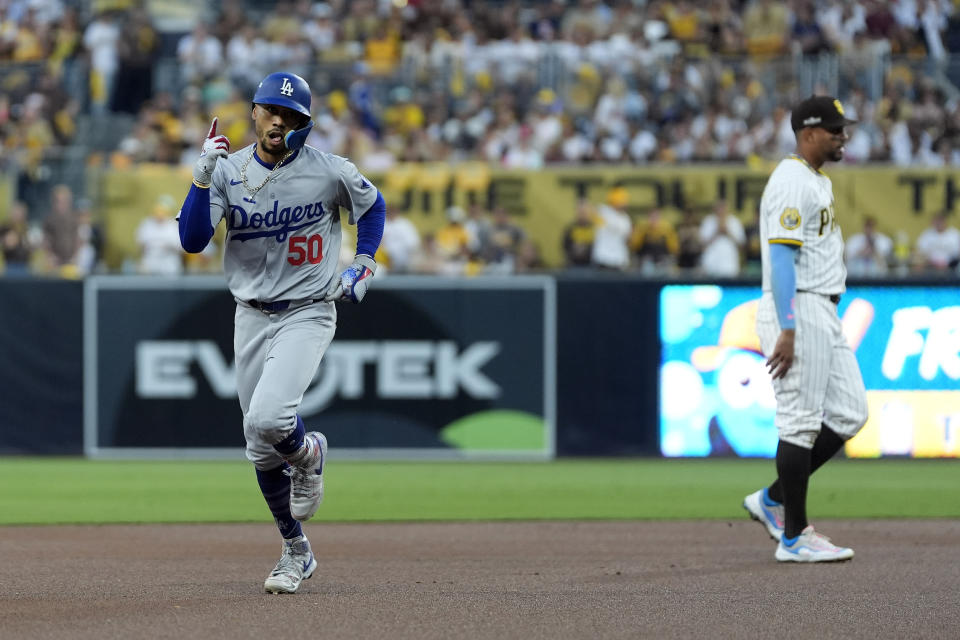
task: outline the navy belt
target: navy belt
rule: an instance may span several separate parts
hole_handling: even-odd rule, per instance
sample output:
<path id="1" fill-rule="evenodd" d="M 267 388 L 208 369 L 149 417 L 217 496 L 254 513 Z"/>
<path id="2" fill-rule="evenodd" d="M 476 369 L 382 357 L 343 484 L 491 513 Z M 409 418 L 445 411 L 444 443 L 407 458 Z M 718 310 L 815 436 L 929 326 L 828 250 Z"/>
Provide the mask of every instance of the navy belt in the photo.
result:
<path id="1" fill-rule="evenodd" d="M 798 292 L 811 293 L 825 297 L 829 299 L 833 304 L 838 305 L 841 299 L 841 294 L 824 294 L 817 292 L 810 291 L 804 290 L 798 290 Z"/>
<path id="2" fill-rule="evenodd" d="M 252 307 L 264 313 L 270 314 L 288 310 L 288 309 L 315 303 L 323 299 L 309 299 L 307 300 L 282 300 L 270 302 L 263 302 L 256 300 L 247 300 L 246 303 Z"/>

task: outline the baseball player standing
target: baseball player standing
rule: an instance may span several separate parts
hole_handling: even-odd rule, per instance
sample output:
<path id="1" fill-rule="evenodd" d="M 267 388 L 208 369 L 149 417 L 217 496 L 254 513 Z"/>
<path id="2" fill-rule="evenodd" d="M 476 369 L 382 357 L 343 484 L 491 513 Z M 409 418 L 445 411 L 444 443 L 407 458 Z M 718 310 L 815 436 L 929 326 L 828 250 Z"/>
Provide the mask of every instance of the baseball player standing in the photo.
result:
<path id="1" fill-rule="evenodd" d="M 782 562 L 817 562 L 849 560 L 854 550 L 836 546 L 807 523 L 806 502 L 809 475 L 839 452 L 845 441 L 855 435 L 867 420 L 866 392 L 857 361 L 842 332 L 837 306 L 845 289 L 844 242 L 836 219 L 831 180 L 819 170 L 826 161 L 841 161 L 846 139 L 845 126 L 856 122 L 846 118 L 841 103 L 832 97 L 813 96 L 800 103 L 792 112 L 791 123 L 797 140 L 796 153 L 781 161 L 771 175 L 762 195 L 760 229 L 763 290 L 757 316 L 757 330 L 772 378 L 777 404 L 775 423 L 780 436 L 776 456 L 777 479 L 769 486 L 745 497 L 744 506 L 753 518 L 761 522 L 778 542 L 774 558 Z"/>
<path id="2" fill-rule="evenodd" d="M 259 486 L 283 538 L 282 557 L 264 583 L 267 593 L 293 593 L 318 565 L 300 523 L 313 516 L 323 498 L 323 478 L 328 441 L 321 432 L 307 432 L 297 410 L 336 329 L 336 301 L 360 302 L 377 267 L 373 257 L 381 240 L 385 214 L 385 200 L 349 160 L 303 145 L 313 125 L 310 112 L 311 94 L 307 82 L 294 73 L 271 73 L 261 82 L 251 102 L 257 142 L 231 154 L 227 138 L 218 134 L 215 117 L 193 172 L 194 180 L 179 216 L 181 245 L 192 254 L 204 249 L 222 219 L 226 225 L 224 268 L 228 286 L 236 301 L 234 344 L 238 393 L 243 415 L 247 458 L 254 464 Z M 346 210 L 349 222 L 357 225 L 357 248 L 354 262 L 340 274 L 336 274 L 341 242 L 340 209 Z"/>

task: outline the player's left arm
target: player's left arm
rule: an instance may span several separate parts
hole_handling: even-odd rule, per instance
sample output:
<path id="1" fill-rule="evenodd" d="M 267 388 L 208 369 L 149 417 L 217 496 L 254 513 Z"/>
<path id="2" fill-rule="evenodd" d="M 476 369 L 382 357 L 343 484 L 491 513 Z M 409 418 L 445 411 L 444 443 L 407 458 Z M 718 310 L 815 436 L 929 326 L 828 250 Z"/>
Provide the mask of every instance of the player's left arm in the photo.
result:
<path id="1" fill-rule="evenodd" d="M 341 273 L 339 280 L 335 282 L 325 297 L 327 301 L 341 301 L 359 303 L 363 298 L 377 267 L 374 257 L 381 242 L 385 220 L 386 204 L 379 192 L 374 203 L 357 221 L 357 248 L 353 263 Z"/>
<path id="2" fill-rule="evenodd" d="M 798 248 L 794 245 L 782 243 L 770 243 L 771 287 L 781 331 L 774 348 L 766 363 L 773 379 L 784 377 L 792 365 L 795 357 L 794 343 L 795 335 L 795 308 L 796 280 L 795 259 Z"/>
<path id="3" fill-rule="evenodd" d="M 353 263 L 341 273 L 339 280 L 333 283 L 325 296 L 325 300 L 359 303 L 363 298 L 377 268 L 374 256 L 381 242 L 385 220 L 386 205 L 382 196 L 350 162 L 345 162 L 341 173 L 338 197 L 342 205 L 350 211 L 350 221 L 357 225 L 357 247 Z M 362 211 L 362 215 L 356 216 L 357 209 Z M 372 204 L 363 208 L 373 198 Z"/>
<path id="4" fill-rule="evenodd" d="M 771 193 L 771 203 L 765 208 L 767 216 L 771 286 L 775 306 L 781 331 L 775 346 L 766 363 L 774 379 L 784 377 L 794 362 L 796 271 L 795 264 L 797 253 L 804 243 L 804 222 L 813 218 L 805 205 L 809 200 L 805 195 L 805 189 L 800 182 L 783 180 Z"/>

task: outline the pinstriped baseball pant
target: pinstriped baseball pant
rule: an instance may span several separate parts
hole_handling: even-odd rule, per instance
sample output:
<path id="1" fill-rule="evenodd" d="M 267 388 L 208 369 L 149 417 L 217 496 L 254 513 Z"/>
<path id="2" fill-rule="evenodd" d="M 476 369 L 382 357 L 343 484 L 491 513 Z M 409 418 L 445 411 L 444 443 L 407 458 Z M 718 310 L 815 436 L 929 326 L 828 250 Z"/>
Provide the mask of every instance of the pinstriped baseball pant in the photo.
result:
<path id="1" fill-rule="evenodd" d="M 777 406 L 775 421 L 780 440 L 811 449 L 823 422 L 845 440 L 855 436 L 867 420 L 866 391 L 857 361 L 844 336 L 836 305 L 823 295 L 799 291 L 795 298 L 795 361 L 785 376 L 773 382 Z M 766 292 L 761 299 L 757 317 L 757 331 L 764 354 L 770 357 L 780 333 L 780 329 L 772 294 Z"/>

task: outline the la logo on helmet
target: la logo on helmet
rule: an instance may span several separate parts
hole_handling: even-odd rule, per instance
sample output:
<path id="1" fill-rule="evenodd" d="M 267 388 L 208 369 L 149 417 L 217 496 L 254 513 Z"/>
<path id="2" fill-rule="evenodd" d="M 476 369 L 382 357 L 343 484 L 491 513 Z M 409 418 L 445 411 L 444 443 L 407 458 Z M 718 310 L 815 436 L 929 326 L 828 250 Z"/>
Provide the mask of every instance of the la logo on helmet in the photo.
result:
<path id="1" fill-rule="evenodd" d="M 292 96 L 294 90 L 292 84 L 288 78 L 283 78 L 282 85 L 280 89 L 280 93 L 286 96 Z"/>

